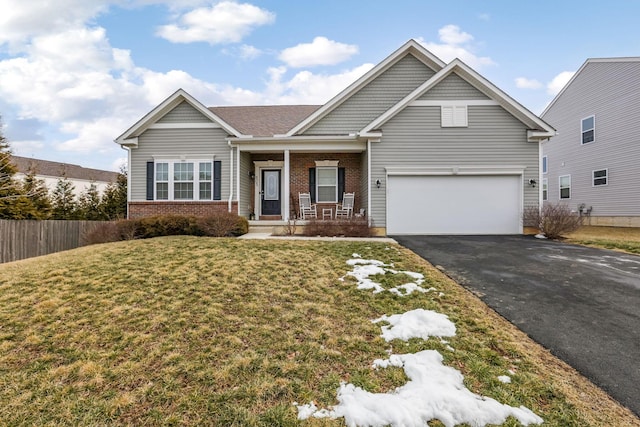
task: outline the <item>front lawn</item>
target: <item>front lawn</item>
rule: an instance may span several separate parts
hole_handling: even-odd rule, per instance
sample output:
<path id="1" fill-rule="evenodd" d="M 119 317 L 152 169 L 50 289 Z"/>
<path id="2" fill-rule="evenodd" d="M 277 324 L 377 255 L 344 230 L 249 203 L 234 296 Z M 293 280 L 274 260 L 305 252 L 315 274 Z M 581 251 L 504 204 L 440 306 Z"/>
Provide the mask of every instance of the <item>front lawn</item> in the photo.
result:
<path id="1" fill-rule="evenodd" d="M 416 353 L 423 350 L 438 350 L 446 365 L 463 372 L 467 389 L 513 407 L 526 406 L 545 420 L 544 426 L 640 426 L 639 420 L 484 305 L 480 301 L 411 252 L 396 245 L 368 242 L 255 241 L 190 237 L 169 237 L 92 246 L 0 266 L 0 419 L 2 425 L 340 426 L 344 421 L 312 418 L 300 422 L 296 406 L 313 402 L 321 409 L 336 405 L 336 393 L 342 381 L 381 394 L 407 383 L 402 368 L 371 369 L 374 359 L 383 359 L 394 353 Z M 353 269 L 345 262 L 356 255 L 393 266 L 393 270 L 423 273 L 428 292 L 401 296 L 394 293 L 357 289 L 356 278 L 345 274 Z M 455 337 L 384 341 L 380 324 L 370 321 L 420 308 L 446 314 L 456 327 Z M 407 283 L 415 277 L 405 273 L 370 276 L 386 290 Z M 512 417 L 504 425 L 519 425 Z M 430 426 L 443 426 L 439 421 L 430 421 Z M 510 384 L 498 380 L 510 375 Z"/>
<path id="2" fill-rule="evenodd" d="M 640 254 L 640 228 L 616 227 L 582 226 L 580 229 L 566 236 L 568 242 L 584 245 L 618 250 L 630 253 Z"/>

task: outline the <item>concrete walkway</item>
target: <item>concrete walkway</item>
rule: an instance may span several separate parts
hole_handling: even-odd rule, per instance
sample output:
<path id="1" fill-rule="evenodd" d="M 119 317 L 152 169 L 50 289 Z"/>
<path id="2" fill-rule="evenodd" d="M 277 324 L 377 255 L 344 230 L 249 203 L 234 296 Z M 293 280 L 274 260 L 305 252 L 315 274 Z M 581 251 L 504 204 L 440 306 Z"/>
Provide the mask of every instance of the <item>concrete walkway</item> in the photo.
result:
<path id="1" fill-rule="evenodd" d="M 294 240 L 339 241 L 354 241 L 369 242 L 392 243 L 397 243 L 394 239 L 386 237 L 331 237 L 321 236 L 279 235 L 274 235 L 270 233 L 262 232 L 250 232 L 238 237 L 238 239 L 249 239 L 264 240 L 268 239 L 277 240 Z"/>

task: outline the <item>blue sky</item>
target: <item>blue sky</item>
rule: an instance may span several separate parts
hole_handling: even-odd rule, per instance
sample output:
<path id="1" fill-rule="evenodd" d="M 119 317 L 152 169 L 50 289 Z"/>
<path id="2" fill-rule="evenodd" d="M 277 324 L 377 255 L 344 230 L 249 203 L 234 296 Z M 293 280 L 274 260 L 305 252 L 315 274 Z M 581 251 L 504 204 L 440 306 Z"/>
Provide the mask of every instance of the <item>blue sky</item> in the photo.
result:
<path id="1" fill-rule="evenodd" d="M 322 104 L 412 37 L 447 63 L 457 56 L 537 115 L 588 57 L 640 56 L 640 28 L 637 24 L 640 2 L 617 0 L 607 2 L 480 0 L 438 2 L 432 1 L 323 0 L 223 2 L 195 0 L 0 0 L 0 111 L 4 132 L 16 155 L 80 164 L 87 167 L 116 170 L 126 155 L 112 140 L 180 86 L 207 105 Z"/>

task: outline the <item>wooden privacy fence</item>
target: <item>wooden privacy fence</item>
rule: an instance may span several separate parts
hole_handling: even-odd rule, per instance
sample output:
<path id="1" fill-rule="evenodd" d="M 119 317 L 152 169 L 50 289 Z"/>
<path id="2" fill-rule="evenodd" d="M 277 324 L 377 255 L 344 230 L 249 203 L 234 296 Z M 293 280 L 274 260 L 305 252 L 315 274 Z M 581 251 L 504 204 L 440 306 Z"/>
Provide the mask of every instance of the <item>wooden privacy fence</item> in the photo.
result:
<path id="1" fill-rule="evenodd" d="M 76 248 L 84 245 L 84 235 L 102 222 L 90 221 L 77 221 L 55 220 L 40 221 L 24 220 L 0 220 L 0 263 L 8 262 L 52 253 Z"/>

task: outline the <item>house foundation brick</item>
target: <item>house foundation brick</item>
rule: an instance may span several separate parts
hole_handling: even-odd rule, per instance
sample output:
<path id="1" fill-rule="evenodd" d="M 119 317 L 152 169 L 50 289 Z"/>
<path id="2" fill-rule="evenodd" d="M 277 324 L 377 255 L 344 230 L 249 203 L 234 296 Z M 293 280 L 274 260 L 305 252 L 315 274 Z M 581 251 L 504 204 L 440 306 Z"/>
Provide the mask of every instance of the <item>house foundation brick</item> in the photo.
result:
<path id="1" fill-rule="evenodd" d="M 230 209 L 227 201 L 216 201 L 214 202 L 129 202 L 128 207 L 129 207 L 128 216 L 129 219 L 135 219 L 145 217 L 161 215 L 181 215 L 208 216 L 222 212 L 226 212 Z M 232 212 L 237 212 L 237 202 L 232 202 Z"/>

